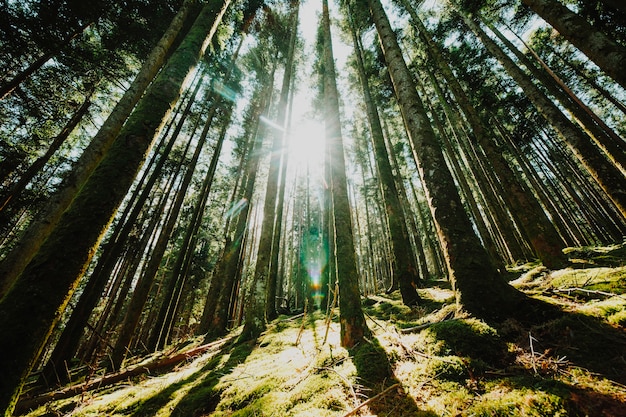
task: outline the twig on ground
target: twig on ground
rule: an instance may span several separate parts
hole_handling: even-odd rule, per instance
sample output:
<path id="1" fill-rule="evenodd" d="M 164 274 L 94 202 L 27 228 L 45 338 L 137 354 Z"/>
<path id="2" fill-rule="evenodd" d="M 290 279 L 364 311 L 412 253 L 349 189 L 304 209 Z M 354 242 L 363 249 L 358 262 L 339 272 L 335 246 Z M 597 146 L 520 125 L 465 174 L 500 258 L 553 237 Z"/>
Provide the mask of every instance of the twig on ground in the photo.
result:
<path id="1" fill-rule="evenodd" d="M 367 405 L 373 402 L 386 395 L 391 391 L 394 389 L 398 388 L 401 384 L 399 383 L 395 383 L 397 384 L 392 385 L 373 397 L 372 397 L 365 401 L 355 408 L 351 410 L 347 413 L 343 415 L 343 417 L 347 417 L 352 415 L 356 413 L 358 410 Z"/>
<path id="2" fill-rule="evenodd" d="M 537 370 L 535 360 L 535 354 L 533 345 L 533 341 L 537 341 L 531 334 L 530 330 L 528 334 L 529 336 L 530 347 L 531 353 L 531 363 L 535 374 L 537 374 Z"/>
<path id="3" fill-rule="evenodd" d="M 16 407 L 16 414 L 22 413 L 28 410 L 54 400 L 69 398 L 79 394 L 123 381 L 130 378 L 156 370 L 174 366 L 189 359 L 200 355 L 212 349 L 221 347 L 234 338 L 234 336 L 230 336 L 214 342 L 200 346 L 183 353 L 179 353 L 173 356 L 157 359 L 151 362 L 138 365 L 105 375 L 99 378 L 67 387 L 56 391 L 51 392 L 32 398 L 21 398 Z"/>
<path id="4" fill-rule="evenodd" d="M 408 328 L 404 328 L 400 329 L 399 330 L 400 333 L 405 334 L 419 331 L 429 327 L 434 324 L 439 323 L 450 321 L 459 320 L 456 318 L 453 318 L 449 319 L 445 319 L 440 321 L 432 322 L 428 322 L 421 325 L 416 326 Z"/>
<path id="5" fill-rule="evenodd" d="M 335 284 L 335 290 L 331 292 L 333 292 L 333 299 L 332 303 L 329 307 L 327 312 L 326 327 L 326 328 L 324 337 L 322 345 L 326 343 L 330 325 L 332 321 L 333 312 L 336 305 L 337 300 L 339 291 L 338 284 L 338 280 Z"/>
<path id="6" fill-rule="evenodd" d="M 295 343 L 296 346 L 299 345 L 304 329 L 306 321 L 306 318 L 308 306 L 308 299 L 309 298 L 305 299 L 304 312 L 303 314 L 301 326 Z"/>
<path id="7" fill-rule="evenodd" d="M 551 290 L 556 293 L 566 293 L 568 294 L 576 291 L 585 293 L 589 294 L 600 295 L 608 297 L 617 297 L 624 298 L 623 295 L 597 290 L 590 290 L 578 287 L 569 287 L 571 288 L 555 289 Z"/>

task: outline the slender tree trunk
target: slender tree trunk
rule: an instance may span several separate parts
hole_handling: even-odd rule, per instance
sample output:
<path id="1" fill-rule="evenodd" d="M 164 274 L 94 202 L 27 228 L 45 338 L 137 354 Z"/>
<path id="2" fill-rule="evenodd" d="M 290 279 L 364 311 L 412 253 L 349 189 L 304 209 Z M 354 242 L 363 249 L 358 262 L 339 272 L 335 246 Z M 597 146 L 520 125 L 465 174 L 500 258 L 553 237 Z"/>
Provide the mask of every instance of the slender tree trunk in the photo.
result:
<path id="1" fill-rule="evenodd" d="M 294 0 L 291 5 L 291 22 L 289 46 L 288 53 L 285 62 L 285 69 L 283 77 L 280 100 L 278 106 L 277 124 L 284 129 L 280 132 L 275 132 L 276 138 L 280 137 L 282 152 L 278 153 L 282 157 L 280 163 L 281 171 L 277 175 L 277 181 L 280 173 L 280 184 L 277 183 L 277 203 L 275 212 L 271 246 L 271 254 L 269 262 L 268 279 L 265 306 L 265 316 L 268 321 L 275 319 L 277 317 L 276 306 L 276 297 L 278 262 L 280 250 L 279 246 L 281 239 L 284 196 L 286 180 L 285 176 L 288 163 L 288 144 L 286 143 L 287 121 L 286 117 L 292 84 L 292 76 L 294 64 L 294 58 L 297 35 L 298 20 L 300 4 L 298 0 Z"/>
<path id="2" fill-rule="evenodd" d="M 530 8 L 554 28 L 571 43 L 586 55 L 604 71 L 624 88 L 626 88 L 626 52 L 626 47 L 619 44 L 603 33 L 597 30 L 582 17 L 573 12 L 559 1 L 555 0 L 522 0 L 522 2 Z"/>
<path id="3" fill-rule="evenodd" d="M 214 276 L 215 284 L 213 303 L 207 303 L 204 308 L 202 328 L 207 334 L 207 339 L 224 334 L 228 326 L 229 310 L 231 303 L 233 290 L 239 274 L 247 227 L 250 219 L 250 204 L 252 200 L 260 159 L 260 152 L 266 132 L 266 127 L 259 125 L 260 117 L 262 112 L 267 112 L 270 104 L 274 83 L 274 70 L 273 68 L 270 77 L 261 94 L 260 101 L 251 121 L 254 125 L 251 131 L 251 146 L 248 152 L 248 159 L 245 173 L 246 183 L 241 200 L 243 204 L 238 214 L 237 221 L 233 238 L 226 241 L 221 262 L 223 270 L 222 276 Z"/>
<path id="4" fill-rule="evenodd" d="M 322 19 L 324 83 L 325 126 L 326 138 L 330 147 L 331 187 L 335 228 L 335 258 L 337 262 L 337 276 L 340 294 L 339 299 L 341 337 L 341 345 L 347 348 L 353 347 L 370 334 L 361 307 L 358 275 L 351 217 L 351 209 L 348 196 L 344 150 L 342 135 L 338 96 L 330 26 L 330 20 L 327 0 L 322 1 Z"/>
<path id="5" fill-rule="evenodd" d="M 554 103 L 549 100 L 542 91 L 535 86 L 532 81 L 484 32 L 477 23 L 465 14 L 461 13 L 462 18 L 469 28 L 478 36 L 490 53 L 498 59 L 512 78 L 517 82 L 540 113 L 556 130 L 571 150 L 618 208 L 624 217 L 626 217 L 626 177 L 612 164 L 605 157 L 593 143 L 590 138 L 569 120 Z"/>
<path id="6" fill-rule="evenodd" d="M 273 240 L 272 236 L 275 230 L 274 226 L 276 213 L 276 206 L 283 141 L 285 113 L 287 103 L 282 101 L 282 97 L 288 97 L 288 88 L 290 84 L 282 82 L 287 91 L 283 90 L 281 96 L 282 120 L 277 120 L 281 129 L 274 128 L 268 175 L 265 193 L 263 212 L 263 219 L 260 232 L 256 261 L 252 283 L 246 304 L 244 327 L 240 336 L 240 340 L 255 340 L 266 327 L 266 314 L 267 290 Z"/>
<path id="7" fill-rule="evenodd" d="M 388 221 L 391 240 L 391 247 L 396 267 L 393 273 L 392 286 L 399 286 L 404 304 L 409 306 L 419 304 L 420 298 L 416 290 L 421 280 L 419 276 L 415 257 L 411 250 L 411 244 L 409 239 L 406 221 L 394 179 L 388 153 L 385 144 L 384 136 L 378 112 L 373 102 L 362 58 L 362 50 L 352 18 L 348 15 L 351 25 L 351 29 L 357 63 L 357 67 L 365 103 L 376 164 L 384 201 L 385 211 Z"/>
<path id="8" fill-rule="evenodd" d="M 5 297 L 0 302 L 0 332 L 5 340 L 0 349 L 0 374 L 5 375 L 0 381 L 0 409 L 7 417 L 11 414 L 22 387 L 37 358 L 75 290 L 112 218 L 131 185 L 173 104 L 178 100 L 182 86 L 203 54 L 218 26 L 229 2 L 215 0 L 205 6 L 187 35 L 150 87 L 98 167 L 89 178 L 54 230 Z"/>

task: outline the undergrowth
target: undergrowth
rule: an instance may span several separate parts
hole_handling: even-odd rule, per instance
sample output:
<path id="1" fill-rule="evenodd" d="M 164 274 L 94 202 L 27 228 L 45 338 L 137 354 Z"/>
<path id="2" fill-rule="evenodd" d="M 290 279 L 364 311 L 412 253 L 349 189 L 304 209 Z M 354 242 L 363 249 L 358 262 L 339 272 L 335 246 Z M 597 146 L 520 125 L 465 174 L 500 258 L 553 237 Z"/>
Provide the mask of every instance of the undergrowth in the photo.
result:
<path id="1" fill-rule="evenodd" d="M 626 323 L 626 254 L 622 244 L 604 248 L 580 248 L 567 250 L 573 267 L 552 272 L 537 263 L 514 266 L 508 274 L 518 276 L 510 283 L 534 297 L 559 306 L 565 312 L 561 318 L 529 326 L 510 320 L 496 324 L 489 324 L 465 314 L 454 305 L 454 295 L 445 281 L 438 281 L 418 292 L 424 301 L 419 307 L 409 308 L 402 304 L 398 293 L 368 296 L 363 303 L 368 325 L 374 337 L 347 351 L 339 345 L 339 325 L 336 319 L 331 322 L 325 344 L 326 320 L 321 312 L 310 313 L 303 317 L 281 317 L 268 325 L 266 332 L 253 344 L 227 344 L 163 374 L 139 377 L 111 387 L 84 393 L 73 398 L 51 402 L 32 411 L 28 416 L 282 416 L 343 416 L 369 399 L 373 400 L 352 414 L 363 416 L 626 416 L 626 336 L 623 327 Z"/>

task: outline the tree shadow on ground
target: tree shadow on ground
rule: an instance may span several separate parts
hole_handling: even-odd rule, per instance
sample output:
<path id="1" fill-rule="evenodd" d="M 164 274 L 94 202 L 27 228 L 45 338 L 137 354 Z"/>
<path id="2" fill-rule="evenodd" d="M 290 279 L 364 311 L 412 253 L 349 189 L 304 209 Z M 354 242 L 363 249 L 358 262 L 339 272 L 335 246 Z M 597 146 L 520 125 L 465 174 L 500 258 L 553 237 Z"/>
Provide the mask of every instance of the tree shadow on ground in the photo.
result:
<path id="1" fill-rule="evenodd" d="M 582 387 L 556 380 L 548 376 L 534 375 L 521 375 L 517 376 L 505 378 L 500 381 L 500 385 L 504 385 L 511 389 L 540 391 L 545 394 L 559 396 L 563 401 L 563 405 L 569 416 L 623 416 L 626 404 L 623 399 L 606 393 L 602 393 L 590 387 Z M 539 404 L 535 404 L 535 408 L 539 408 Z"/>
<path id="2" fill-rule="evenodd" d="M 204 415 L 215 410 L 221 398 L 221 392 L 215 389 L 222 376 L 229 373 L 238 365 L 245 361 L 252 351 L 255 345 L 254 341 L 237 343 L 230 352 L 230 356 L 223 365 L 214 368 L 200 383 L 195 385 L 176 406 L 172 411 L 171 416 L 179 416 Z"/>
<path id="3" fill-rule="evenodd" d="M 601 319 L 580 313 L 562 311 L 561 314 L 549 320 L 521 325 L 511 321 L 500 323 L 497 328 L 506 339 L 517 343 L 530 351 L 530 337 L 533 337 L 533 350 L 540 354 L 558 358 L 565 358 L 572 365 L 583 368 L 622 384 L 626 384 L 626 331 L 622 328 L 614 327 Z"/>
<path id="4" fill-rule="evenodd" d="M 437 415 L 430 411 L 419 410 L 415 400 L 406 392 L 393 373 L 386 353 L 375 338 L 371 342 L 363 343 L 351 349 L 350 353 L 353 358 L 353 362 L 356 368 L 359 381 L 364 388 L 364 394 L 370 399 L 379 394 L 384 393 L 379 397 L 367 404 L 373 415 L 394 415 L 408 417 L 436 417 Z M 390 388 L 396 385 L 396 388 Z"/>
<path id="5" fill-rule="evenodd" d="M 201 409 L 212 406 L 215 407 L 219 401 L 219 393 L 215 394 L 210 392 L 222 375 L 222 372 L 226 372 L 237 364 L 244 360 L 250 353 L 252 349 L 248 344 L 242 344 L 238 345 L 233 341 L 227 344 L 200 369 L 188 377 L 182 380 L 172 384 L 168 384 L 167 387 L 146 400 L 141 400 L 128 407 L 129 414 L 135 417 L 149 417 L 155 415 L 172 400 L 172 396 L 179 390 L 186 386 L 195 384 L 191 391 L 180 401 L 170 415 L 192 415 L 193 412 L 189 413 L 186 404 L 190 403 L 191 395 L 203 387 L 203 392 L 205 399 L 202 404 L 194 404 L 195 408 Z M 219 366 L 223 358 L 226 354 L 230 354 L 229 358 L 223 366 Z M 196 383 L 199 378 L 203 378 L 202 382 Z M 186 412 L 181 411 L 181 404 Z"/>

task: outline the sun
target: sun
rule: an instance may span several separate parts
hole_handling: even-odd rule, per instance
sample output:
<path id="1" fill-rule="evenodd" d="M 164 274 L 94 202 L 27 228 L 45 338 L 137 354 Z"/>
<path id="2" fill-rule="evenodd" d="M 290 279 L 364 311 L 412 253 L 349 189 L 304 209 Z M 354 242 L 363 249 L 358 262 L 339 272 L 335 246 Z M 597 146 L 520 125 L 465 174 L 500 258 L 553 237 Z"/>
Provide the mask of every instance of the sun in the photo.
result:
<path id="1" fill-rule="evenodd" d="M 298 168 L 304 170 L 308 169 L 309 172 L 321 172 L 323 169 L 325 142 L 325 134 L 323 124 L 318 121 L 308 118 L 302 118 L 299 122 L 293 124 L 288 137 L 288 146 L 290 163 L 292 163 Z"/>

